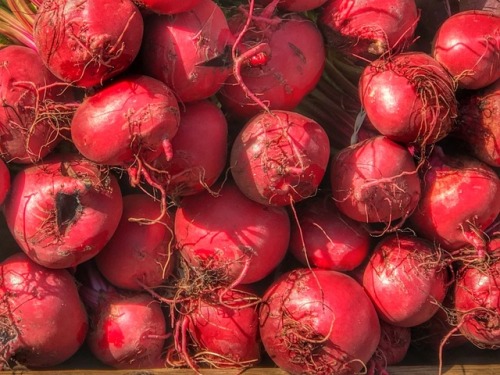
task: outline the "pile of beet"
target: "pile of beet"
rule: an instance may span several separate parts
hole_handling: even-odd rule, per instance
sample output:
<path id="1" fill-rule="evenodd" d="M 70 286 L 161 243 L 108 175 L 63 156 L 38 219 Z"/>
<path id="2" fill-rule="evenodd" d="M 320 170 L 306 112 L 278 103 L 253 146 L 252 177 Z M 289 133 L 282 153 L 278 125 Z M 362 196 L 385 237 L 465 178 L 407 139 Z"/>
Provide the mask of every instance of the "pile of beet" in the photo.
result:
<path id="1" fill-rule="evenodd" d="M 9 0 L 0 3 L 0 206 L 0 369 L 53 369 L 87 350 L 99 366 L 121 369 L 189 368 L 201 374 L 206 368 L 248 368 L 254 366 L 276 366 L 292 374 L 386 374 L 390 366 L 403 362 L 412 350 L 432 351 L 435 363 L 441 365 L 448 349 L 467 344 L 489 351 L 500 347 L 500 14 L 499 2 L 399 0 L 193 0 L 189 1 L 115 0 Z"/>

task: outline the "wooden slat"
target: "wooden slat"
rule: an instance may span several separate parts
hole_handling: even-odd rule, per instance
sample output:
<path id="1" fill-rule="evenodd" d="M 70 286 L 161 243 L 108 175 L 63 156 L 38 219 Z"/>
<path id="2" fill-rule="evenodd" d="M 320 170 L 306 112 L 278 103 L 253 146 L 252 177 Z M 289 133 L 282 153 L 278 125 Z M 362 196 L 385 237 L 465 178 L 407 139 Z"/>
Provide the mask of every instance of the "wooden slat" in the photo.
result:
<path id="1" fill-rule="evenodd" d="M 41 371 L 37 371 L 15 370 L 8 373 L 18 375 L 47 375 L 51 374 L 58 375 L 171 375 L 175 374 L 182 375 L 191 375 L 195 372 L 185 369 L 166 369 L 144 370 L 107 370 L 73 369 L 75 370 Z M 456 365 L 444 366 L 442 375 L 500 375 L 500 365 Z M 429 375 L 438 374 L 438 367 L 434 366 L 394 366 L 389 368 L 389 375 Z M 288 373 L 276 368 L 253 368 L 245 371 L 244 375 L 285 375 Z M 236 375 L 242 373 L 235 370 L 214 370 L 202 370 L 202 374 L 213 375 Z"/>

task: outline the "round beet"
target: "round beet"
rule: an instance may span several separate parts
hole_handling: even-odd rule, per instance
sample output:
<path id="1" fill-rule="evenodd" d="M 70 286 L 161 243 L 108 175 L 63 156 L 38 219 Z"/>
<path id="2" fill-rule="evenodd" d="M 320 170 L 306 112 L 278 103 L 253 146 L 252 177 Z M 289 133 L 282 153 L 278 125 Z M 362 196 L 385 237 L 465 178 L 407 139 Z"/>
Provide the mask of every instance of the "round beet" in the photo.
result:
<path id="1" fill-rule="evenodd" d="M 166 319 L 161 304 L 148 293 L 116 289 L 105 281 L 91 261 L 81 265 L 77 271 L 77 277 L 81 283 L 80 290 L 81 298 L 88 310 L 91 323 L 86 340 L 87 345 L 93 355 L 104 364 L 120 369 L 133 369 L 158 368 L 162 366 L 162 357 L 165 341 L 168 336 Z"/>
<path id="2" fill-rule="evenodd" d="M 155 178 L 163 184 L 168 195 L 174 197 L 180 197 L 195 194 L 210 188 L 220 176 L 226 165 L 228 141 L 228 124 L 223 112 L 217 105 L 208 100 L 199 100 L 201 101 L 187 103 L 181 108 L 179 129 L 172 141 L 173 155 L 168 162 L 163 154 L 152 162 Z"/>
<path id="3" fill-rule="evenodd" d="M 433 57 L 442 64 L 458 82 L 459 87 L 469 89 L 476 89 L 485 87 L 500 79 L 500 15 L 492 12 L 475 10 L 461 11 L 445 20 L 435 35 L 432 50 Z"/>
<path id="4" fill-rule="evenodd" d="M 359 83 L 359 92 L 361 103 L 371 124 L 382 134 L 395 141 L 406 143 L 414 143 L 423 146 L 437 142 L 450 133 L 454 121 L 457 115 L 457 104 L 455 96 L 455 89 L 452 79 L 442 66 L 429 55 L 421 52 L 408 52 L 376 60 L 366 67 L 362 72 Z"/>
<path id="5" fill-rule="evenodd" d="M 483 348 L 497 348 L 500 344 L 500 259 L 496 257 L 488 262 L 481 265 L 474 265 L 466 266 L 460 269 L 455 285 L 454 293 L 455 307 L 458 315 L 457 320 L 460 331 L 467 339 L 476 345 Z"/>
<path id="6" fill-rule="evenodd" d="M 374 366 L 374 374 L 386 374 L 387 366 L 395 365 L 403 361 L 407 354 L 410 347 L 412 336 L 411 328 L 396 326 L 382 320 L 380 321 L 381 331 L 381 338 L 375 353 L 370 362 L 370 366 Z"/>
<path id="7" fill-rule="evenodd" d="M 274 362 L 282 369 L 292 374 L 349 375 L 360 372 L 366 366 L 376 349 L 380 339 L 380 323 L 373 305 L 361 286 L 355 280 L 343 273 L 329 270 L 314 270 L 299 268 L 285 274 L 271 284 L 264 294 L 259 313 L 261 339 L 266 351 Z"/>
<path id="8" fill-rule="evenodd" d="M 296 112 L 275 110 L 268 112 L 263 112 L 248 121 L 238 135 L 233 143 L 230 156 L 231 173 L 240 190 L 249 198 L 261 204 L 283 206 L 300 201 L 315 194 L 327 168 L 330 155 L 330 148 L 328 136 L 322 127 L 315 121 Z"/>
<path id="9" fill-rule="evenodd" d="M 431 243 L 423 239 L 407 235 L 390 235 L 379 242 L 371 255 L 363 275 L 363 286 L 373 302 L 381 319 L 393 325 L 404 327 L 412 327 L 427 321 L 436 313 L 447 292 L 448 275 L 445 263 L 438 252 Z"/>
<path id="10" fill-rule="evenodd" d="M 44 0 L 40 6 L 35 21 L 33 35 L 36 46 L 41 58 L 50 71 L 61 80 L 78 86 L 89 87 L 100 84 L 128 68 L 137 55 L 141 46 L 144 26 L 142 17 L 139 10 L 131 0 L 87 0 L 82 2 L 77 0 Z"/>
<path id="11" fill-rule="evenodd" d="M 159 222 L 144 224 L 144 220 L 153 221 L 160 216 L 161 207 L 157 201 L 145 194 L 131 194 L 123 197 L 123 211 L 120 222 L 115 232 L 104 248 L 95 257 L 96 264 L 101 273 L 110 283 L 119 288 L 133 290 L 142 290 L 144 286 L 150 288 L 159 287 L 171 274 L 174 266 L 173 241 L 173 219 L 168 215 L 163 215 Z"/>
<path id="12" fill-rule="evenodd" d="M 175 215 L 174 226 L 174 233 L 179 251 L 191 267 L 215 278 L 218 286 L 234 283 L 249 284 L 260 280 L 267 276 L 281 262 L 287 250 L 290 236 L 290 220 L 284 207 L 269 207 L 253 201 L 244 196 L 233 182 L 226 181 L 216 195 L 211 192 L 205 191 L 182 199 Z"/>
<path id="13" fill-rule="evenodd" d="M 417 205 L 421 194 L 420 180 L 414 160 L 408 149 L 384 136 L 376 136 L 355 144 L 342 150 L 332 158 L 330 172 L 330 180 L 334 202 L 343 214 L 355 220 L 368 223 L 373 222 L 390 223 L 400 219 L 405 220 L 413 211 Z"/>
<path id="14" fill-rule="evenodd" d="M 168 357 L 172 357 L 174 353 L 186 364 L 198 372 L 198 366 L 208 363 L 214 368 L 237 368 L 242 369 L 252 367 L 260 361 L 261 354 L 259 338 L 259 326 L 257 306 L 259 299 L 248 287 L 235 289 L 227 289 L 223 288 L 200 297 L 187 298 L 182 301 L 180 315 L 175 325 L 175 346 L 169 349 Z"/>
<path id="15" fill-rule="evenodd" d="M 465 96 L 459 100 L 459 112 L 458 125 L 452 135 L 457 136 L 466 142 L 472 155 L 484 162 L 493 167 L 500 167 L 500 126 L 497 125 L 500 123 L 500 79 L 491 85 L 483 89 L 474 90 L 468 91 L 469 95 Z"/>
<path id="16" fill-rule="evenodd" d="M 27 167 L 17 173 L 12 182 L 11 191 L 4 203 L 4 212 L 8 227 L 22 250 L 34 261 L 49 268 L 64 268 L 73 267 L 95 256 L 107 243 L 117 228 L 122 212 L 122 196 L 116 177 L 108 170 L 77 155 L 58 154 L 36 165 Z"/>
<path id="17" fill-rule="evenodd" d="M 72 357 L 82 345 L 88 331 L 87 313 L 80 299 L 76 283 L 71 274 L 66 270 L 52 270 L 39 265 L 31 260 L 23 253 L 18 252 L 3 261 L 0 265 L 1 282 L 0 287 L 0 306 L 1 316 L 0 335 L 2 348 L 0 358 L 2 362 L 0 369 L 9 364 L 31 368 L 45 368 L 57 366 Z"/>
<path id="18" fill-rule="evenodd" d="M 436 242 L 448 250 L 456 250 L 468 245 L 475 246 L 479 254 L 484 254 L 485 246 L 481 233 L 492 224 L 500 212 L 500 179 L 493 169 L 483 162 L 464 154 L 445 154 L 441 148 L 436 147 L 429 159 L 429 168 L 423 173 L 423 187 L 422 196 L 417 207 L 409 220 L 411 227 L 421 236 Z"/>
<path id="19" fill-rule="evenodd" d="M 36 51 L 24 46 L 11 45 L 0 49 L 0 93 L 3 103 L 0 109 L 0 157 L 6 161 L 15 163 L 28 164 L 38 162 L 54 150 L 61 140 L 61 132 L 66 131 L 69 126 L 75 103 L 71 103 L 74 99 L 72 88 L 58 81 L 54 75 L 47 70 Z"/>
<path id="20" fill-rule="evenodd" d="M 153 78 L 143 75 L 129 75 L 110 83 L 93 95 L 87 97 L 78 108 L 71 123 L 71 138 L 76 147 L 81 154 L 90 160 L 97 163 L 128 168 L 137 162 L 137 158 L 148 163 L 161 154 L 165 154 L 168 158 L 172 157 L 171 139 L 175 136 L 179 126 L 180 119 L 178 103 L 171 89 L 162 82 Z"/>
<path id="21" fill-rule="evenodd" d="M 339 212 L 330 196 L 326 195 L 308 198 L 296 206 L 297 220 L 292 220 L 291 235 L 289 249 L 294 256 L 304 265 L 339 271 L 350 271 L 359 266 L 366 257 L 370 248 L 371 238 L 369 233 L 362 223 L 352 220 Z"/>
<path id="22" fill-rule="evenodd" d="M 256 20 L 251 23 L 249 31 L 244 33 L 240 42 L 233 47 L 239 52 L 234 62 L 233 75 L 228 78 L 219 92 L 218 97 L 224 109 L 237 117 L 248 118 L 259 113 L 263 108 L 281 110 L 293 110 L 308 93 L 312 91 L 320 79 L 325 63 L 325 49 L 321 33 L 312 21 L 294 12 L 290 12 L 286 15 L 272 15 L 256 14 Z M 240 34 L 249 15 L 238 13 L 229 20 L 231 29 L 236 36 Z M 268 22 L 263 22 L 264 17 Z"/>
<path id="23" fill-rule="evenodd" d="M 419 18 L 417 8 L 414 0 L 386 0 L 382 2 L 378 0 L 329 0 L 321 9 L 319 21 L 325 33 L 327 41 L 333 49 L 341 51 L 348 56 L 356 59 L 361 58 L 369 60 L 373 60 L 384 54 L 404 50 L 413 40 L 415 31 Z"/>

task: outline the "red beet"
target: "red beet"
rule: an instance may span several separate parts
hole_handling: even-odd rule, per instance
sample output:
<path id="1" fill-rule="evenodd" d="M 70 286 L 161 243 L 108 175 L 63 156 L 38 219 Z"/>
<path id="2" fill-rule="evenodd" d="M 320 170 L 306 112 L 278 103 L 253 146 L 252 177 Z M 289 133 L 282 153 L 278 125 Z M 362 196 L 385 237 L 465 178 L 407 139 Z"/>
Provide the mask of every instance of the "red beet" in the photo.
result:
<path id="1" fill-rule="evenodd" d="M 145 33 L 140 55 L 140 68 L 143 72 L 164 82 L 175 91 L 179 101 L 186 102 L 209 98 L 219 90 L 231 71 L 230 66 L 224 63 L 218 64 L 217 59 L 224 56 L 233 38 L 230 31 L 224 14 L 219 6 L 213 0 L 201 0 L 197 5 L 188 11 L 170 16 L 165 15 L 161 16 L 155 15 L 148 17 L 145 23 Z"/>
<path id="2" fill-rule="evenodd" d="M 0 93 L 3 103 L 0 109 L 0 157 L 9 162 L 28 164 L 37 162 L 52 152 L 61 140 L 61 132 L 68 129 L 74 107 L 70 102 L 74 99 L 71 88 L 57 80 L 45 67 L 36 51 L 24 46 L 11 45 L 0 49 Z"/>
<path id="3" fill-rule="evenodd" d="M 462 268 L 459 272 L 455 285 L 455 292 L 454 296 L 458 325 L 461 333 L 470 341 L 476 345 L 483 348 L 497 348 L 500 344 L 500 259 L 496 257 L 490 261 L 482 264 L 475 264 Z"/>
<path id="4" fill-rule="evenodd" d="M 262 204 L 283 206 L 300 201 L 315 194 L 324 175 L 329 161 L 330 151 L 328 136 L 320 124 L 311 119 L 296 112 L 276 110 L 259 114 L 248 121 L 238 135 L 233 143 L 230 156 L 231 173 L 237 185 L 244 194 L 251 199 Z"/>
<path id="5" fill-rule="evenodd" d="M 86 263 L 80 266 L 77 275 L 81 283 L 80 294 L 88 310 L 91 324 L 88 333 L 86 341 L 91 353 L 104 364 L 120 369 L 133 369 L 156 368 L 162 365 L 161 358 L 165 340 L 168 336 L 165 316 L 160 303 L 147 293 L 121 291 L 108 284 L 97 271 L 92 263 Z"/>
<path id="6" fill-rule="evenodd" d="M 341 213 L 353 219 L 362 222 L 375 222 L 390 223 L 400 219 L 405 219 L 413 212 L 419 201 L 421 192 L 420 179 L 418 175 L 415 163 L 408 149 L 383 136 L 377 136 L 347 147 L 331 158 L 330 177 L 333 198 Z"/>
<path id="7" fill-rule="evenodd" d="M 453 123 L 457 114 L 457 105 L 454 85 L 450 76 L 438 62 L 429 55 L 421 52 L 408 52 L 395 55 L 388 58 L 378 59 L 364 69 L 361 75 L 359 85 L 359 93 L 362 105 L 370 122 L 380 133 L 397 142 L 412 143 L 425 146 L 434 143 L 448 135 L 452 128 Z"/>
<path id="8" fill-rule="evenodd" d="M 53 270 L 43 267 L 32 261 L 24 254 L 18 252 L 3 261 L 0 265 L 1 282 L 0 287 L 0 303 L 1 321 L 0 332 L 2 369 L 9 364 L 25 366 L 29 368 L 47 368 L 57 366 L 72 357 L 83 344 L 88 330 L 87 314 L 78 294 L 77 286 L 73 277 L 67 270 Z"/>
<path id="9" fill-rule="evenodd" d="M 447 292 L 448 278 L 446 264 L 441 256 L 431 243 L 423 239 L 407 235 L 391 235 L 379 241 L 370 258 L 363 275 L 363 286 L 370 297 L 381 319 L 393 325 L 404 327 L 412 327 L 420 324 L 430 319 L 437 311 Z"/>
<path id="10" fill-rule="evenodd" d="M 143 75 L 133 75 L 124 77 L 109 84 L 93 95 L 87 97 L 78 108 L 71 123 L 71 138 L 79 152 L 87 158 L 97 163 L 128 168 L 137 163 L 137 159 L 147 162 L 152 161 L 161 154 L 165 154 L 168 158 L 172 157 L 171 139 L 175 136 L 180 123 L 179 107 L 171 89 L 159 80 Z"/>
<path id="11" fill-rule="evenodd" d="M 293 110 L 308 93 L 313 90 L 320 78 L 324 68 L 325 54 L 323 38 L 315 23 L 297 13 L 291 12 L 285 15 L 280 14 L 272 15 L 268 9 L 261 12 L 255 12 L 257 17 L 249 26 L 248 32 L 243 29 L 249 15 L 238 13 L 229 20 L 231 29 L 236 36 L 242 33 L 241 40 L 232 48 L 235 54 L 234 58 L 233 75 L 227 79 L 218 96 L 225 110 L 238 117 L 247 118 L 257 114 L 264 108 L 282 110 Z"/>
<path id="12" fill-rule="evenodd" d="M 242 290 L 232 289 L 221 289 L 202 298 L 189 298 L 181 304 L 182 310 L 176 324 L 176 339 L 175 346 L 169 350 L 168 357 L 178 356 L 180 360 L 197 370 L 198 366 L 208 364 L 212 367 L 221 368 L 245 368 L 252 367 L 260 361 L 259 325 L 257 307 L 259 298 L 247 288 Z"/>
<path id="13" fill-rule="evenodd" d="M 359 266 L 366 257 L 369 250 L 371 241 L 369 233 L 362 224 L 351 219 L 340 213 L 329 195 L 312 197 L 296 205 L 297 220 L 292 220 L 292 225 L 289 249 L 294 256 L 304 265 L 339 271 L 349 271 Z"/>
<path id="14" fill-rule="evenodd" d="M 84 87 L 89 87 L 100 84 L 128 68 L 137 55 L 142 42 L 143 30 L 143 20 L 139 10 L 131 0 L 87 0 L 83 3 L 77 0 L 44 0 L 40 6 L 35 21 L 33 35 L 36 46 L 41 58 L 52 73 L 63 81 Z M 101 18 L 106 15 L 106 22 Z"/>
<path id="15" fill-rule="evenodd" d="M 216 195 L 206 191 L 182 199 L 175 215 L 174 232 L 178 248 L 183 257 L 193 268 L 216 277 L 219 286 L 234 283 L 248 284 L 261 280 L 266 276 L 278 265 L 285 255 L 290 237 L 290 220 L 284 207 L 269 207 L 253 201 L 243 195 L 234 183 L 226 181 Z"/>
<path id="16" fill-rule="evenodd" d="M 500 167 L 500 126 L 497 125 L 500 123 L 500 79 L 493 84 L 483 89 L 478 90 L 474 90 L 460 100 L 458 124 L 453 134 L 464 140 L 469 147 L 470 152 L 477 158 L 493 167 Z"/>
<path id="17" fill-rule="evenodd" d="M 187 103 L 181 108 L 179 128 L 172 142 L 173 156 L 168 162 L 163 155 L 154 160 L 153 166 L 156 171 L 155 178 L 163 184 L 168 194 L 173 197 L 180 197 L 195 194 L 210 188 L 223 172 L 227 159 L 228 133 L 228 124 L 223 112 L 217 105 L 208 100 Z"/>
<path id="18" fill-rule="evenodd" d="M 440 27 L 435 36 L 432 51 L 434 58 L 442 64 L 458 82 L 459 88 L 476 89 L 485 87 L 500 79 L 500 15 L 486 11 L 470 10 L 458 13 L 447 19 Z"/>
<path id="19" fill-rule="evenodd" d="M 183 1 L 175 0 L 133 0 L 136 5 L 141 9 L 145 9 L 159 14 L 175 14 L 188 11 L 190 10 L 200 2 L 200 0 L 181 0 Z"/>
<path id="20" fill-rule="evenodd" d="M 441 148 L 435 147 L 429 159 L 430 168 L 426 169 L 423 174 L 424 181 L 422 195 L 418 205 L 409 220 L 411 226 L 419 235 L 437 243 L 444 248 L 450 250 L 459 249 L 467 245 L 472 245 L 476 247 L 479 256 L 484 255 L 485 247 L 481 232 L 491 225 L 500 212 L 500 179 L 493 169 L 483 162 L 464 154 L 454 155 L 450 153 L 445 154 Z"/>
<path id="21" fill-rule="evenodd" d="M 361 371 L 374 353 L 380 340 L 380 324 L 373 305 L 361 286 L 353 279 L 345 274 L 336 271 L 303 269 L 299 268 L 285 274 L 271 284 L 265 293 L 260 308 L 260 334 L 264 348 L 274 362 L 282 369 L 291 374 L 349 375 Z"/>
<path id="22" fill-rule="evenodd" d="M 168 215 L 164 215 L 160 221 L 156 223 L 144 224 L 144 220 L 154 220 L 160 216 L 160 205 L 147 194 L 131 194 L 123 197 L 123 211 L 120 222 L 115 232 L 104 248 L 96 255 L 95 260 L 97 267 L 105 278 L 112 284 L 119 288 L 133 290 L 142 290 L 144 286 L 151 288 L 159 286 L 171 275 L 175 263 L 173 251 L 174 242 L 173 235 L 173 219 Z"/>
<path id="23" fill-rule="evenodd" d="M 370 366 L 373 366 L 375 374 L 389 374 L 386 369 L 389 366 L 395 365 L 403 361 L 407 354 L 410 347 L 412 335 L 410 327 L 401 327 L 390 324 L 384 321 L 380 321 L 381 331 L 381 338 L 375 353 L 370 362 Z"/>
<path id="24" fill-rule="evenodd" d="M 34 261 L 49 268 L 64 268 L 73 267 L 95 256 L 107 243 L 117 228 L 122 212 L 122 196 L 116 177 L 108 170 L 79 156 L 78 155 L 56 155 L 40 164 L 27 167 L 17 173 L 12 182 L 11 191 L 4 203 L 4 211 L 8 227 L 22 250 Z"/>
<path id="25" fill-rule="evenodd" d="M 352 1 L 348 0 L 328 0 L 321 11 L 319 21 L 326 34 L 327 41 L 333 49 L 341 51 L 348 56 L 355 58 L 363 58 L 371 61 L 383 54 L 404 50 L 412 41 L 419 17 L 416 5 L 414 0 L 391 0 L 387 1 L 369 0 Z"/>

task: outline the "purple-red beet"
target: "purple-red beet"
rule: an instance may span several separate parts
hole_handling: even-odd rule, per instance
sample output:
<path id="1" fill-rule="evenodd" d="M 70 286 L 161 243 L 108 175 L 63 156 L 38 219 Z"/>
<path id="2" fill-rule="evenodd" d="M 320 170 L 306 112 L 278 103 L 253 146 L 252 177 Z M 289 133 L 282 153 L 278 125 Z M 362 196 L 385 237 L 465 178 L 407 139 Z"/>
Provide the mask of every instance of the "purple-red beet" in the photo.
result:
<path id="1" fill-rule="evenodd" d="M 206 274 L 213 274 L 219 286 L 240 283 L 246 284 L 255 282 L 264 278 L 281 262 L 287 250 L 290 236 L 290 220 L 284 207 L 271 207 L 252 201 L 244 195 L 232 181 L 226 181 L 216 194 L 206 191 L 183 198 L 175 214 L 174 231 L 178 249 L 190 266 Z"/>
<path id="2" fill-rule="evenodd" d="M 327 42 L 333 49 L 341 51 L 348 56 L 355 59 L 360 58 L 371 61 L 384 54 L 401 51 L 408 47 L 413 40 L 419 16 L 416 5 L 414 0 L 387 0 L 382 2 L 378 0 L 361 0 L 357 1 L 347 0 L 328 0 L 321 10 L 319 21 L 325 33 Z"/>
<path id="3" fill-rule="evenodd" d="M 227 79 L 218 96 L 224 109 L 233 115 L 243 118 L 248 118 L 260 112 L 263 108 L 281 110 L 293 110 L 307 94 L 311 92 L 321 78 L 325 62 L 325 51 L 323 38 L 315 23 L 295 12 L 291 12 L 286 15 L 280 14 L 268 14 L 269 8 L 259 13 L 255 12 L 255 18 L 250 25 L 246 25 L 247 18 L 252 15 L 239 13 L 228 20 L 233 34 L 241 36 L 241 40 L 233 46 L 234 59 L 233 74 Z M 249 27 L 246 32 L 243 27 Z"/>
<path id="4" fill-rule="evenodd" d="M 453 134 L 464 140 L 469 147 L 470 152 L 477 158 L 493 167 L 500 167 L 500 79 L 491 85 L 483 89 L 469 91 L 468 94 L 459 100 L 459 111 L 458 124 Z"/>
<path id="5" fill-rule="evenodd" d="M 139 10 L 131 0 L 87 0 L 82 2 L 77 0 L 44 0 L 38 10 L 35 21 L 33 35 L 36 46 L 41 58 L 50 71 L 61 80 L 81 87 L 91 87 L 102 83 L 127 69 L 138 54 L 142 42 L 143 32 L 143 19 Z M 107 19 L 103 23 L 103 15 Z"/>
<path id="6" fill-rule="evenodd" d="M 479 257 L 485 254 L 485 244 L 481 232 L 490 226 L 500 213 L 500 179 L 493 169 L 479 160 L 464 154 L 445 154 L 441 148 L 435 147 L 429 158 L 429 168 L 423 171 L 423 185 L 422 196 L 417 207 L 410 218 L 409 222 L 412 228 L 421 236 L 435 242 L 447 250 L 456 250 L 468 245 L 475 246 Z"/>

